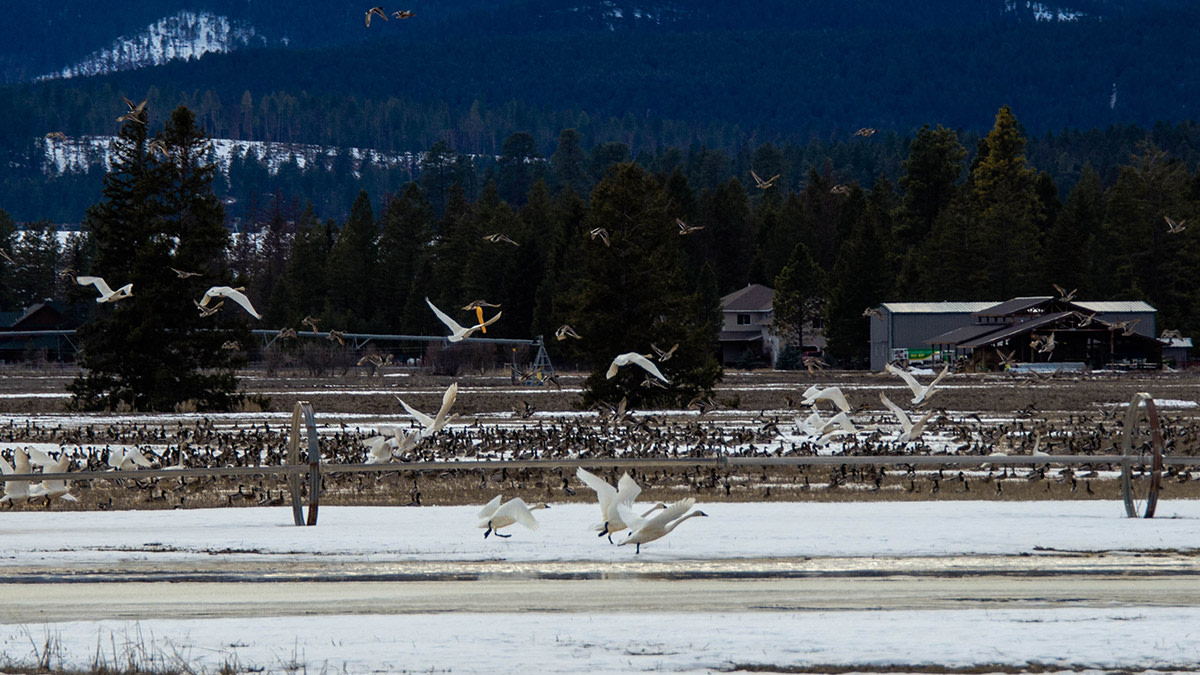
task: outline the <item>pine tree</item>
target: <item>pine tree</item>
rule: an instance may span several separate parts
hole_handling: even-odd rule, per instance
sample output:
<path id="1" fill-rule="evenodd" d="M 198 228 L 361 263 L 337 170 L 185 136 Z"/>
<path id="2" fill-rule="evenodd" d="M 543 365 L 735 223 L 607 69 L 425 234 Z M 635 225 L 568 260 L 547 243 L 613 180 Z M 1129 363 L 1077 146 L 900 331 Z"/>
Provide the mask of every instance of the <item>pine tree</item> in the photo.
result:
<path id="1" fill-rule="evenodd" d="M 775 333 L 784 344 L 802 348 L 806 335 L 806 329 L 823 311 L 826 295 L 822 272 L 803 243 L 798 243 L 794 248 L 788 263 L 774 280 L 773 319 L 772 326 Z"/>
<path id="2" fill-rule="evenodd" d="M 312 203 L 308 203 L 296 226 L 296 233 L 292 239 L 289 254 L 280 282 L 276 284 L 271 297 L 271 303 L 264 313 L 268 326 L 298 325 L 306 315 L 320 316 L 325 309 L 328 290 L 326 269 L 332 244 L 332 224 L 319 222 Z"/>
<path id="3" fill-rule="evenodd" d="M 534 137 L 526 132 L 518 132 L 509 136 L 502 145 L 502 154 L 499 159 L 498 188 L 501 198 L 511 205 L 518 207 L 525 203 L 533 183 L 533 169 L 539 158 Z"/>
<path id="4" fill-rule="evenodd" d="M 13 256 L 16 262 L 14 292 L 17 307 L 26 309 L 34 303 L 46 301 L 54 297 L 60 268 L 61 247 L 58 242 L 57 228 L 46 220 L 28 225 L 14 247 Z"/>
<path id="5" fill-rule="evenodd" d="M 375 301 L 379 304 L 382 329 L 388 332 L 398 332 L 403 322 L 404 312 L 420 259 L 432 239 L 430 206 L 414 182 L 409 184 L 403 194 L 389 201 L 380 218 L 383 225 L 379 246 L 381 272 Z"/>
<path id="6" fill-rule="evenodd" d="M 587 154 L 582 146 L 583 136 L 575 129 L 563 129 L 560 133 L 556 150 L 552 156 L 550 162 L 556 187 L 569 189 L 580 195 L 586 195 L 590 190 L 592 182 L 587 170 Z"/>
<path id="7" fill-rule="evenodd" d="M 171 410 L 183 404 L 198 410 L 227 410 L 240 399 L 235 372 L 243 360 L 220 347 L 229 339 L 248 339 L 241 309 L 220 312 L 216 317 L 200 317 L 193 305 L 210 285 L 228 285 L 229 279 L 223 260 L 228 241 L 222 209 L 212 190 L 214 166 L 205 162 L 207 139 L 187 107 L 177 107 L 156 139 L 158 158 L 149 154 L 146 113 L 125 125 L 114 143 L 115 167 L 105 178 L 104 199 L 89 211 L 86 223 L 97 243 L 93 273 L 106 278 L 113 286 L 133 283 L 133 296 L 99 309 L 91 321 L 80 328 L 82 374 L 70 385 L 73 406 L 82 409 L 111 409 L 123 404 L 135 410 Z M 171 268 L 195 272 L 201 276 L 181 279 Z"/>
<path id="8" fill-rule="evenodd" d="M 9 309 L 15 307 L 16 299 L 14 284 L 16 280 L 16 262 L 9 262 L 16 243 L 16 225 L 9 213 L 0 208 L 0 250 L 9 258 L 0 257 L 0 308 Z"/>
<path id="9" fill-rule="evenodd" d="M 322 318 L 334 324 L 356 331 L 370 330 L 375 324 L 375 301 L 368 289 L 374 288 L 377 283 L 378 232 L 369 198 L 365 190 L 360 191 L 352 206 L 350 215 L 340 231 L 330 252 L 327 269 L 328 287 L 328 304 Z"/>
<path id="10" fill-rule="evenodd" d="M 635 406 L 654 402 L 677 404 L 713 386 L 721 371 L 709 348 L 715 326 L 707 330 L 697 321 L 701 314 L 700 298 L 685 285 L 680 243 L 662 188 L 636 164 L 620 164 L 592 192 L 587 226 L 607 228 L 611 246 L 589 240 L 572 287 L 563 304 L 570 309 L 565 319 L 586 338 L 578 343 L 578 354 L 595 367 L 585 385 L 585 402 L 616 401 L 624 396 Z M 668 389 L 642 385 L 647 374 L 636 366 L 626 366 L 611 380 L 604 375 L 613 357 L 631 351 L 648 354 L 652 343 L 666 350 L 678 342 L 679 347 L 672 359 L 658 364 L 671 383 Z"/>
<path id="11" fill-rule="evenodd" d="M 897 244 L 905 251 L 924 242 L 941 212 L 949 205 L 957 190 L 958 183 L 963 171 L 962 162 L 967 153 L 953 130 L 944 128 L 940 125 L 934 130 L 925 125 L 910 144 L 908 156 L 902 163 L 904 173 L 899 180 L 899 186 L 903 194 L 896 230 Z"/>

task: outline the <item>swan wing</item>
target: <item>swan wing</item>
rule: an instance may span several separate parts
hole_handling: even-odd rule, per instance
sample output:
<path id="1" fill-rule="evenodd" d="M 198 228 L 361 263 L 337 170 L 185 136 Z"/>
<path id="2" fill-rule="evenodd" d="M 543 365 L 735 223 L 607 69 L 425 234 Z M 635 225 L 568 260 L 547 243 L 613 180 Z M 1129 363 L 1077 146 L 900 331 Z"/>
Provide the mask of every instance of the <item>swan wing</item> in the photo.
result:
<path id="1" fill-rule="evenodd" d="M 252 305 L 250 299 L 243 293 L 233 288 L 225 287 L 226 289 L 222 295 L 234 301 L 245 309 L 246 311 L 257 319 L 262 318 Z"/>
<path id="2" fill-rule="evenodd" d="M 829 420 L 827 427 L 837 426 L 846 433 L 851 434 L 857 434 L 857 429 L 852 422 L 849 417 L 845 412 L 840 412 Z"/>
<path id="3" fill-rule="evenodd" d="M 525 502 L 520 498 L 515 498 L 506 502 L 498 508 L 491 518 L 499 518 L 505 516 L 511 517 L 517 522 L 532 530 L 538 530 L 540 525 Z"/>
<path id="4" fill-rule="evenodd" d="M 497 511 L 501 503 L 502 495 L 497 495 L 485 505 L 481 509 L 478 513 L 478 517 L 481 519 L 487 519 L 494 515 Z"/>
<path id="5" fill-rule="evenodd" d="M 632 504 L 643 491 L 639 484 L 626 472 L 622 476 L 618 482 L 617 489 L 615 493 L 616 500 L 623 503 Z"/>
<path id="6" fill-rule="evenodd" d="M 15 473 L 13 467 L 0 455 L 0 473 L 7 475 Z"/>
<path id="7" fill-rule="evenodd" d="M 152 468 L 152 463 L 145 457 L 143 453 L 135 449 L 132 449 L 127 453 L 126 458 L 130 460 L 135 464 L 144 468 Z"/>
<path id="8" fill-rule="evenodd" d="M 576 473 L 577 478 L 596 493 L 598 498 L 603 517 L 607 518 L 607 513 L 610 506 L 617 500 L 618 490 L 598 476 L 580 467 Z"/>
<path id="9" fill-rule="evenodd" d="M 628 356 L 628 361 L 637 365 L 664 382 L 669 384 L 669 381 L 661 372 L 653 362 L 640 354 L 635 353 L 631 353 L 625 356 Z"/>
<path id="10" fill-rule="evenodd" d="M 449 409 L 455 404 L 458 391 L 458 387 L 457 383 L 452 383 L 446 390 L 443 395 L 442 404 L 432 423 L 432 431 L 435 432 L 443 428 L 448 422 Z"/>
<path id="11" fill-rule="evenodd" d="M 51 467 L 57 463 L 43 452 L 36 448 L 30 447 L 28 450 L 30 461 L 39 466 L 44 467 Z"/>
<path id="12" fill-rule="evenodd" d="M 929 385 L 925 387 L 926 397 L 932 392 L 935 386 L 937 386 L 948 373 L 948 364 L 943 367 L 943 369 Z"/>
<path id="13" fill-rule="evenodd" d="M 413 417 L 427 430 L 432 430 L 435 423 L 435 419 L 413 408 L 397 396 L 397 399 L 405 410 Z"/>
<path id="14" fill-rule="evenodd" d="M 925 389 L 910 373 L 891 364 L 888 364 L 884 367 L 886 371 L 900 377 L 909 387 L 915 396 L 919 396 Z"/>
<path id="15" fill-rule="evenodd" d="M 819 386 L 814 384 L 803 392 L 802 397 L 802 403 L 806 404 L 811 404 L 814 399 L 822 392 Z"/>
<path id="16" fill-rule="evenodd" d="M 844 412 L 849 412 L 851 409 L 843 393 L 839 387 L 829 387 L 821 392 L 820 398 L 831 401 L 833 403 Z"/>
<path id="17" fill-rule="evenodd" d="M 108 296 L 113 294 L 113 292 L 103 278 L 95 276 L 79 276 L 75 278 L 77 283 L 82 286 L 90 285 L 94 285 L 103 296 Z"/>
<path id="18" fill-rule="evenodd" d="M 438 308 L 426 296 L 425 301 L 435 314 L 455 335 L 459 335 L 465 332 L 465 329 L 453 319 Z"/>
<path id="19" fill-rule="evenodd" d="M 14 462 L 15 468 L 18 473 L 30 473 L 30 466 L 28 454 L 22 448 L 17 448 L 14 452 Z"/>
<path id="20" fill-rule="evenodd" d="M 882 391 L 879 396 L 882 402 L 893 414 L 898 420 L 905 433 L 910 433 L 913 427 L 912 423 L 905 412 L 898 406 L 891 401 Z"/>
<path id="21" fill-rule="evenodd" d="M 645 522 L 645 526 L 650 527 L 664 527 L 670 522 L 686 514 L 695 505 L 695 499 L 689 497 L 668 505 L 662 512 L 650 518 Z"/>
<path id="22" fill-rule="evenodd" d="M 619 366 L 623 364 L 618 363 L 621 357 L 619 356 L 613 360 L 613 361 L 606 372 L 606 379 L 611 379 L 616 376 L 618 372 Z"/>
<path id="23" fill-rule="evenodd" d="M 911 429 L 909 432 L 909 440 L 911 441 L 919 438 L 926 424 L 933 415 L 935 411 L 929 411 L 924 415 L 915 423 L 911 425 Z"/>

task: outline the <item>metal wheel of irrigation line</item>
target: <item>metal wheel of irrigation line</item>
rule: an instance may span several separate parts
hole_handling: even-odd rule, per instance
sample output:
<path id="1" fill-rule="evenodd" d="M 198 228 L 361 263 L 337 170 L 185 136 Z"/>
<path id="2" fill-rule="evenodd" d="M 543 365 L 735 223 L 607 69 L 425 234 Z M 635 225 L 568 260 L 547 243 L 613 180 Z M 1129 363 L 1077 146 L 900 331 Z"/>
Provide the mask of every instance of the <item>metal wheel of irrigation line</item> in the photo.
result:
<path id="1" fill-rule="evenodd" d="M 299 526 L 314 526 L 317 522 L 320 490 L 321 486 L 320 459 L 314 413 L 310 402 L 296 402 L 293 412 L 291 430 L 288 443 L 289 455 L 289 463 L 293 465 L 301 465 L 300 451 L 301 421 L 304 425 L 307 449 L 308 479 L 308 493 L 309 501 L 307 519 L 305 519 L 302 506 L 301 489 L 302 482 L 300 473 L 289 473 L 287 477 L 295 524 Z"/>
<path id="2" fill-rule="evenodd" d="M 1138 411 L 1139 405 L 1145 406 L 1151 437 L 1151 450 L 1152 454 L 1151 475 L 1145 499 L 1145 507 L 1141 518 L 1152 518 L 1155 512 L 1160 488 L 1163 469 L 1163 441 L 1161 427 L 1153 397 L 1147 393 L 1137 393 L 1131 399 L 1125 420 L 1122 444 L 1122 465 L 1121 484 L 1126 513 L 1129 518 L 1139 518 L 1138 505 L 1135 499 L 1132 483 L 1133 466 L 1136 459 L 1144 459 L 1146 452 L 1143 446 L 1139 446 L 1136 457 L 1133 448 L 1133 433 L 1140 418 Z"/>

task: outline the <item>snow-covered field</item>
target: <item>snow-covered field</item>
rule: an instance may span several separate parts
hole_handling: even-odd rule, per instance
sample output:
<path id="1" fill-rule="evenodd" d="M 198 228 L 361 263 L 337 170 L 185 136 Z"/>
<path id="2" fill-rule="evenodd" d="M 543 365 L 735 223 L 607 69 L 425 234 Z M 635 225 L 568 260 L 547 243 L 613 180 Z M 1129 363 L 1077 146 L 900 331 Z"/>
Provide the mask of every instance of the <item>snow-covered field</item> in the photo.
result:
<path id="1" fill-rule="evenodd" d="M 29 663 L 47 645 L 66 662 L 87 665 L 100 657 L 111 664 L 131 659 L 214 671 L 226 662 L 284 672 L 301 663 L 308 672 L 608 672 L 631 671 L 706 672 L 741 665 L 878 669 L 886 666 L 972 668 L 1009 672 L 1041 668 L 1069 670 L 1186 671 L 1200 663 L 1200 609 L 1157 597 L 1144 602 L 1059 606 L 1001 605 L 960 609 L 895 608 L 837 611 L 810 608 L 698 612 L 674 611 L 668 602 L 657 611 L 590 612 L 585 604 L 554 611 L 512 612 L 499 605 L 493 611 L 250 616 L 246 618 L 107 620 L 43 624 L 32 610 L 26 620 L 0 624 L 1 657 Z M 511 540 L 483 539 L 472 507 L 338 507 L 322 509 L 317 527 L 293 527 L 289 509 L 261 508 L 134 512 L 0 512 L 0 573 L 10 579 L 39 571 L 148 569 L 225 563 L 268 572 L 290 563 L 390 568 L 437 563 L 449 568 L 494 565 L 494 575 L 450 584 L 488 584 L 488 579 L 527 575 L 539 565 L 585 563 L 593 569 L 620 568 L 637 588 L 640 564 L 661 583 L 664 569 L 688 570 L 715 563 L 750 565 L 787 559 L 795 572 L 844 556 L 869 566 L 872 557 L 895 560 L 966 556 L 1028 556 L 1033 570 L 1049 551 L 1154 557 L 1170 555 L 1192 567 L 1200 541 L 1200 502 L 1166 501 L 1154 520 L 1126 520 L 1120 503 L 1109 501 L 1068 502 L 740 503 L 699 505 L 710 517 L 693 519 L 636 555 L 630 547 L 611 546 L 588 529 L 600 516 L 595 505 L 561 504 L 537 513 L 541 529 L 510 528 Z M 400 596 L 417 581 L 382 586 Z M 1182 574 L 1180 584 L 1195 585 L 1195 574 Z"/>

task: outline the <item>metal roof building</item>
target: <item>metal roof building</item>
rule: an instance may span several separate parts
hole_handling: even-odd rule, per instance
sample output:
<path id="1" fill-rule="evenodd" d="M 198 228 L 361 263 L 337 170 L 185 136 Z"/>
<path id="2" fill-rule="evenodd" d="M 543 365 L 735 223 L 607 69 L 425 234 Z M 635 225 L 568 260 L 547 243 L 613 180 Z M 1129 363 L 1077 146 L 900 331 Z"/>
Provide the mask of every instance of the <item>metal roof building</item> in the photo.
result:
<path id="1" fill-rule="evenodd" d="M 957 329 L 969 327 L 974 323 L 974 313 L 995 306 L 997 302 L 888 302 L 881 305 L 879 315 L 869 317 L 871 342 L 870 361 L 872 370 L 883 370 L 886 364 L 899 358 L 915 359 L 928 357 L 933 351 L 925 341 L 931 337 Z"/>

